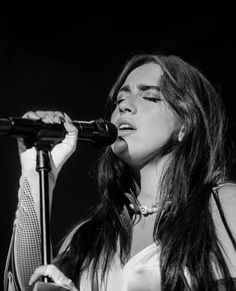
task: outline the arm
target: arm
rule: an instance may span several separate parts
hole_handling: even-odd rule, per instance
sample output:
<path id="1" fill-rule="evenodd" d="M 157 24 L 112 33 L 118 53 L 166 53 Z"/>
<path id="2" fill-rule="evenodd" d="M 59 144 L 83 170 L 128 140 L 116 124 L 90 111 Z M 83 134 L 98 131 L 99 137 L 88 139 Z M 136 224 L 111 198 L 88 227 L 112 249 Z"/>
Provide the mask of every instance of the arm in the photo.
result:
<path id="1" fill-rule="evenodd" d="M 18 281 L 18 286 L 22 291 L 27 290 L 33 290 L 29 285 L 29 279 L 35 268 L 41 265 L 41 246 L 40 219 L 39 182 L 39 174 L 35 171 L 36 161 L 36 151 L 34 148 L 26 149 L 25 145 L 19 140 L 19 147 L 22 170 L 22 175 L 20 179 L 20 186 L 18 195 L 19 201 L 17 208 L 15 221 L 14 222 L 12 239 L 9 251 L 9 260 L 7 263 L 5 273 L 5 289 L 7 288 L 8 280 L 11 279 L 11 272 L 14 276 L 16 281 Z M 77 139 L 77 130 L 70 124 L 70 120 L 66 117 L 65 127 L 68 133 L 62 143 L 55 146 L 51 152 L 51 160 L 52 170 L 49 175 L 49 189 L 50 201 L 52 201 L 52 195 L 57 176 L 64 163 L 74 151 Z M 44 121 L 42 117 L 43 112 L 39 112 L 36 117 L 31 112 L 29 118 L 40 118 Z M 57 115 L 60 113 L 54 114 L 54 119 L 59 116 Z M 47 122 L 54 121 L 51 116 L 51 120 Z"/>

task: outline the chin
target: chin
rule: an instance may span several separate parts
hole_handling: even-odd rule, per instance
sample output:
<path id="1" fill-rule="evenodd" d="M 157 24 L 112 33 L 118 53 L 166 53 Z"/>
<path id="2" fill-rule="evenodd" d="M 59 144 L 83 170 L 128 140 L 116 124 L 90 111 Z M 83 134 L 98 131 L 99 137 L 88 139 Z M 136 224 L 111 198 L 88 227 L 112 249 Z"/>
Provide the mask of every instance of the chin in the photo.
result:
<path id="1" fill-rule="evenodd" d="M 123 156 L 124 155 L 128 155 L 128 146 L 127 142 L 123 139 L 122 138 L 118 138 L 115 143 L 111 145 L 111 150 L 112 148 L 113 153 L 119 157 Z"/>
<path id="2" fill-rule="evenodd" d="M 133 155 L 126 151 L 121 152 L 117 152 L 113 151 L 113 152 L 117 157 L 128 165 L 133 169 L 138 169 L 142 168 L 143 164 L 144 166 L 146 162 L 142 159 L 139 158 L 141 157 L 135 157 L 137 156 Z"/>
<path id="3" fill-rule="evenodd" d="M 153 158 L 156 156 L 156 151 L 151 151 L 151 153 L 146 152 L 141 149 L 137 149 L 137 145 L 136 147 L 132 142 L 132 145 L 129 143 L 123 138 L 118 138 L 116 142 L 110 146 L 114 154 L 120 159 L 129 165 L 130 167 L 135 168 L 140 168 Z"/>

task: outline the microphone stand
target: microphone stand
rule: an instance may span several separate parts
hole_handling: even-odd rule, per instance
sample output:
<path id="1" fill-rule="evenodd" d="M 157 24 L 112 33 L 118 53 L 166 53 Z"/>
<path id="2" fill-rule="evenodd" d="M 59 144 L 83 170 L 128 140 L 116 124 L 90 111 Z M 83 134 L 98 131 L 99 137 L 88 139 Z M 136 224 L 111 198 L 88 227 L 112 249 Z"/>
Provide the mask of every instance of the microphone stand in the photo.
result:
<path id="1" fill-rule="evenodd" d="M 50 152 L 54 145 L 62 141 L 65 136 L 66 132 L 65 128 L 60 124 L 45 124 L 40 120 L 34 120 L 23 118 L 11 117 L 9 118 L 0 118 L 0 135 L 25 138 L 24 139 L 27 148 L 28 147 L 35 146 L 37 154 L 36 165 L 36 170 L 39 174 L 40 210 L 40 221 L 42 245 L 41 251 L 42 255 L 42 265 L 48 265 L 51 261 L 51 245 L 50 222 L 49 176 L 51 170 L 50 157 Z M 79 133 L 78 140 L 89 142 L 95 147 L 106 146 L 111 144 L 117 139 L 117 130 L 115 125 L 100 118 L 94 121 L 86 122 L 74 121 L 73 123 L 77 128 Z M 69 290 L 58 284 L 51 283 L 49 278 L 46 276 L 42 276 L 43 281 L 35 283 L 33 291 L 47 291 L 51 290 L 64 291 Z"/>
<path id="2" fill-rule="evenodd" d="M 51 263 L 51 243 L 50 220 L 50 209 L 49 186 L 49 172 L 51 171 L 50 156 L 50 152 L 53 146 L 61 139 L 54 137 L 55 138 L 50 137 L 50 140 L 41 136 L 36 143 L 35 141 L 35 146 L 37 153 L 36 166 L 36 170 L 39 174 L 40 203 L 40 220 L 42 243 L 42 264 L 47 265 Z M 41 281 L 36 282 L 34 286 L 33 291 L 69 291 L 61 286 L 50 282 L 50 280 L 47 276 L 43 276 Z"/>
<path id="3" fill-rule="evenodd" d="M 51 260 L 51 244 L 50 221 L 50 217 L 49 184 L 49 180 L 48 176 L 51 169 L 50 160 L 50 156 L 51 144 L 44 142 L 40 141 L 36 143 L 37 158 L 36 161 L 36 170 L 39 174 L 39 178 L 40 200 L 40 224 L 41 228 L 42 248 L 42 264 L 45 265 L 50 264 Z M 48 282 L 48 277 L 44 276 L 43 279 L 44 282 Z"/>

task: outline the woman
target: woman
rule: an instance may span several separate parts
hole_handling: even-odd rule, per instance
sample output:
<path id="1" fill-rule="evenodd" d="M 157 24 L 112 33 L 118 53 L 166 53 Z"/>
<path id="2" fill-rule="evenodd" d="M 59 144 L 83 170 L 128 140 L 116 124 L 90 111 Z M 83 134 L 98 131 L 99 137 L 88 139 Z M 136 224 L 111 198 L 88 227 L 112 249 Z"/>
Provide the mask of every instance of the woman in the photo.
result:
<path id="1" fill-rule="evenodd" d="M 34 283 L 41 275 L 49 275 L 56 283 L 60 283 L 72 290 L 137 290 L 222 290 L 235 290 L 234 279 L 236 275 L 236 211 L 236 185 L 227 182 L 227 168 L 224 148 L 225 112 L 219 96 L 207 79 L 197 69 L 175 56 L 139 55 L 129 60 L 112 88 L 108 102 L 106 119 L 110 119 L 118 128 L 118 138 L 114 144 L 105 149 L 98 166 L 98 185 L 101 196 L 101 204 L 81 222 L 66 239 L 52 266 L 42 266 L 37 268 L 31 278 L 30 284 Z M 76 130 L 70 122 L 69 117 L 57 112 L 29 112 L 26 118 L 40 118 L 46 122 L 64 122 L 68 134 L 64 141 L 53 149 L 52 154 L 53 167 L 51 183 L 53 188 L 58 171 L 75 148 Z M 23 175 L 27 181 L 27 188 L 34 200 L 37 215 L 37 179 L 34 175 L 34 149 L 23 150 L 21 156 Z M 21 188 L 25 187 L 22 181 Z"/>

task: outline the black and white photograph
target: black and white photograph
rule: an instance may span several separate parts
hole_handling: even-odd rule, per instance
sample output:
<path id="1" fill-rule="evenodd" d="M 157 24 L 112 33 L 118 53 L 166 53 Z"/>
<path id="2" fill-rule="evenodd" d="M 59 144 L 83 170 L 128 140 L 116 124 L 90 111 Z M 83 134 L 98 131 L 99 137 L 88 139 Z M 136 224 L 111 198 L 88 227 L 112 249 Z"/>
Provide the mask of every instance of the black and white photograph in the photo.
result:
<path id="1" fill-rule="evenodd" d="M 190 2 L 188 6 L 169 3 L 83 3 L 14 3 L 6 2 L 0 10 L 0 162 L 1 192 L 0 197 L 1 231 L 1 290 L 8 291 L 229 291 L 236 290 L 236 105 L 235 16 L 233 7 Z"/>

